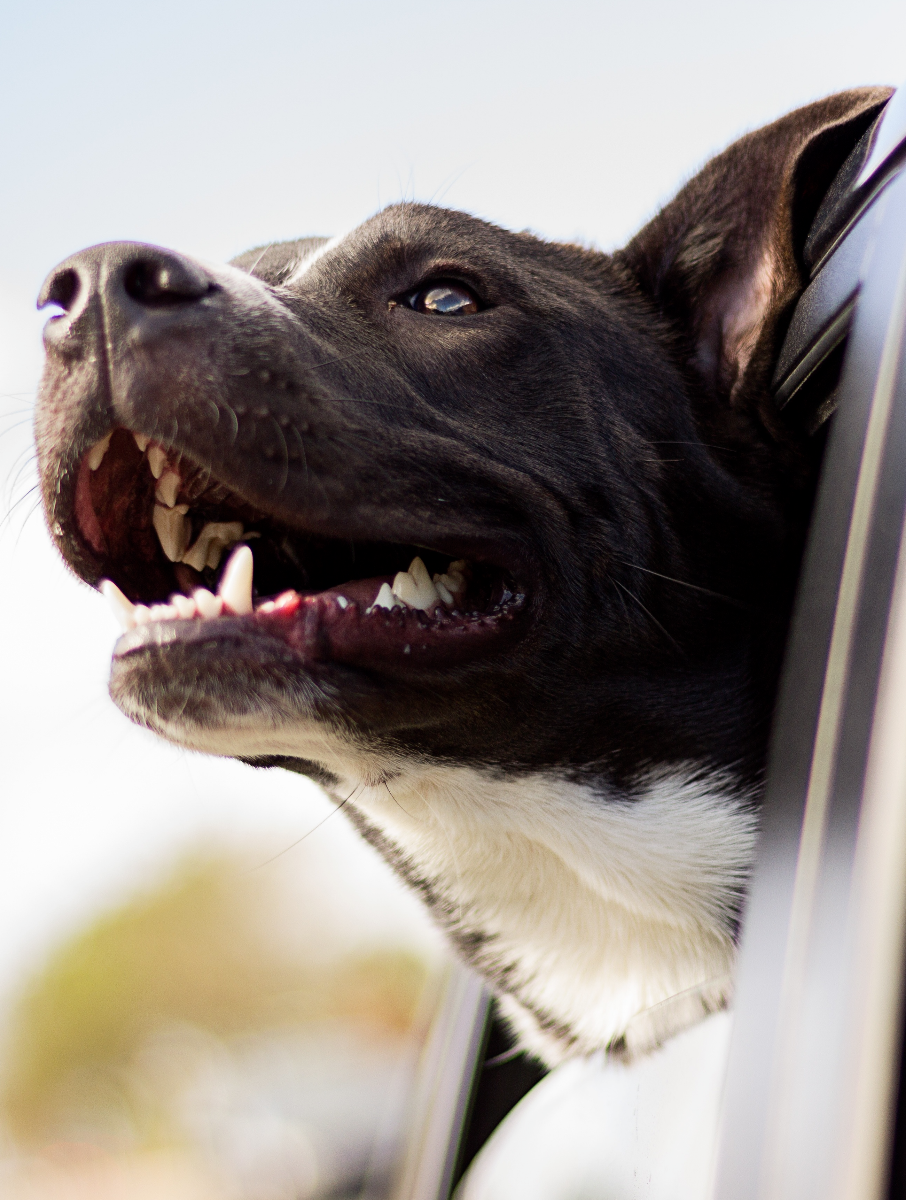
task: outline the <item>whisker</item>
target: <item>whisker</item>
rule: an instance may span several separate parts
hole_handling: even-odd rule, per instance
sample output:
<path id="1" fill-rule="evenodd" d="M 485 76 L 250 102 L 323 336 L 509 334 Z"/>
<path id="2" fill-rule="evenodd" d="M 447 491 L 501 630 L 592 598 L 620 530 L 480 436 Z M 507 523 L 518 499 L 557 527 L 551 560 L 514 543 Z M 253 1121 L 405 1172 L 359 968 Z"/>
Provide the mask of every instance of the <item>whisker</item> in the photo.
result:
<path id="1" fill-rule="evenodd" d="M 10 493 L 15 491 L 25 473 L 36 465 L 37 460 L 32 448 L 28 447 L 21 451 L 13 460 L 10 466 L 10 473 L 7 479 L 7 486 Z"/>
<path id="2" fill-rule="evenodd" d="M 642 610 L 679 652 L 685 656 L 685 652 L 680 644 L 647 608 L 635 594 L 616 579 L 611 576 L 611 580 L 615 585 L 626 593 Z"/>
<path id="3" fill-rule="evenodd" d="M 370 352 L 366 350 L 360 350 L 356 351 L 351 351 L 342 355 L 334 355 L 324 358 L 312 364 L 312 367 L 316 369 L 326 366 L 330 366 L 359 360 L 367 356 Z"/>
<path id="4" fill-rule="evenodd" d="M 39 484 L 35 483 L 16 500 L 9 507 L 0 522 L 0 528 L 11 519 L 15 509 L 21 504 L 33 493 L 38 489 Z M 27 515 L 31 516 L 38 506 L 37 503 L 34 509 Z"/>
<path id="5" fill-rule="evenodd" d="M 14 548 L 18 547 L 19 543 L 27 525 L 36 512 L 42 507 L 39 499 L 26 514 L 22 521 L 20 528 L 14 543 Z"/>
<path id="6" fill-rule="evenodd" d="M 621 559 L 614 559 L 614 561 L 631 568 L 673 583 L 722 601 L 745 611 L 751 611 L 750 606 L 734 598 L 688 582 L 661 573 Z"/>
<path id="7" fill-rule="evenodd" d="M 383 785 L 397 806 L 402 811 L 411 819 L 413 819 L 412 814 L 408 813 L 393 794 L 385 780 L 384 779 Z"/>
<path id="8" fill-rule="evenodd" d="M 23 410 L 22 412 L 10 413 L 4 415 L 10 418 L 16 417 L 17 419 L 4 427 L 3 434 L 31 423 L 33 419 L 33 413 L 29 410 Z"/>
<path id="9" fill-rule="evenodd" d="M 463 166 L 457 171 L 451 171 L 446 180 L 441 182 L 428 199 L 427 203 L 432 205 L 441 200 L 446 194 L 474 164 L 468 164 Z"/>
<path id="10" fill-rule="evenodd" d="M 704 443 L 694 440 L 648 440 L 647 445 L 689 445 L 726 451 L 729 452 L 738 452 L 737 448 L 727 447 L 714 444 Z"/>
<path id="11" fill-rule="evenodd" d="M 348 796 L 342 801 L 329 813 L 301 837 L 267 860 L 257 865 L 251 870 L 259 870 L 271 864 L 307 839 L 328 820 L 341 810 L 360 788 L 362 784 L 358 784 Z"/>

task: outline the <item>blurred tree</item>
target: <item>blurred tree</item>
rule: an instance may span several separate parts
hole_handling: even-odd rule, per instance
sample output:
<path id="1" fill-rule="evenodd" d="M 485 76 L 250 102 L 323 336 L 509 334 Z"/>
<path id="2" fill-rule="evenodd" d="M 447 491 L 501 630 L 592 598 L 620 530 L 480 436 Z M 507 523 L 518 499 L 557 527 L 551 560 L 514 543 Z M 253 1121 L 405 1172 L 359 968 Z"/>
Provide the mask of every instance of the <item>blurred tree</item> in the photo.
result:
<path id="1" fill-rule="evenodd" d="M 270 878 L 236 855 L 224 853 L 185 860 L 161 885 L 109 912 L 61 947 L 21 993 L 11 1015 L 0 1098 L 6 1126 L 17 1142 L 34 1145 L 74 1137 L 74 1127 L 101 1128 L 98 1140 L 125 1141 L 136 1147 L 171 1143 L 179 1138 L 163 1098 L 141 1076 L 141 1051 L 156 1031 L 174 1026 L 190 1026 L 227 1042 L 253 1033 L 308 1028 L 328 1022 L 357 1030 L 372 1040 L 398 1039 L 410 1032 L 428 972 L 426 963 L 410 950 L 388 947 L 362 953 L 305 957 L 270 935 L 271 926 L 288 919 Z M 330 902 L 321 895 L 312 895 L 311 904 Z"/>

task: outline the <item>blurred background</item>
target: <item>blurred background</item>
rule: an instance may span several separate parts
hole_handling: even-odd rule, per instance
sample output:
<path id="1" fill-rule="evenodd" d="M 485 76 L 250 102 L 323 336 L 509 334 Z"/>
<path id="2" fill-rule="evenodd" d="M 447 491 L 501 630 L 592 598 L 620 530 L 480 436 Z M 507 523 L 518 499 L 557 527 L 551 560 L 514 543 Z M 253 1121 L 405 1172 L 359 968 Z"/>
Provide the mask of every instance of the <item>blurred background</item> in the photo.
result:
<path id="1" fill-rule="evenodd" d="M 509 227 L 611 249 L 627 238 L 706 158 L 738 135 L 802 103 L 844 87 L 906 79 L 906 9 L 901 0 L 764 0 L 760 3 L 462 0 L 455 3 L 275 0 L 46 1 L 40 5 L 3 0 L 0 56 L 0 674 L 0 1193 L 11 1200 L 295 1200 L 388 1196 L 411 1110 L 413 1072 L 446 967 L 442 943 L 421 911 L 312 783 L 278 771 L 261 771 L 174 750 L 129 725 L 107 701 L 105 679 L 115 628 L 100 598 L 67 576 L 51 550 L 36 503 L 29 420 L 40 366 L 40 326 L 33 302 L 45 273 L 60 259 L 91 242 L 134 238 L 220 261 L 269 240 L 343 232 L 393 200 L 414 199 L 460 208 Z"/>

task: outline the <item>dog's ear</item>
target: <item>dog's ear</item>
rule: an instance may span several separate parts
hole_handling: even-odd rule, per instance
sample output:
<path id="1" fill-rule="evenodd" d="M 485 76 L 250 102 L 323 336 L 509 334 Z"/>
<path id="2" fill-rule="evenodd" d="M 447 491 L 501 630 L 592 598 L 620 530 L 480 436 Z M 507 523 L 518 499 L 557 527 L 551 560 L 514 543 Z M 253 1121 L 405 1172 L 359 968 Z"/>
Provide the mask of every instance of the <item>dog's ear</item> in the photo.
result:
<path id="1" fill-rule="evenodd" d="M 714 394 L 736 402 L 765 391 L 780 329 L 806 279 L 801 257 L 804 241 L 822 199 L 836 174 L 890 96 L 890 88 L 849 90 L 795 111 L 778 121 L 742 138 L 713 160 L 618 254 L 680 335 L 683 356 Z"/>

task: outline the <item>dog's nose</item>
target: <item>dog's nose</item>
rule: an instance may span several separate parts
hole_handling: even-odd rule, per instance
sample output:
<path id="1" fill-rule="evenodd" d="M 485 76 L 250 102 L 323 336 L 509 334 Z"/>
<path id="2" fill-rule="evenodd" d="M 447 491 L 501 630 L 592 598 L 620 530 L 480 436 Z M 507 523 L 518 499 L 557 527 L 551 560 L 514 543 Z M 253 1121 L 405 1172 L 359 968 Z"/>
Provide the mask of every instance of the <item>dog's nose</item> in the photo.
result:
<path id="1" fill-rule="evenodd" d="M 78 354 L 82 344 L 78 326 L 99 322 L 102 308 L 118 327 L 140 327 L 161 310 L 171 310 L 193 305 L 212 290 L 213 284 L 203 268 L 188 258 L 157 247 L 136 243 L 109 243 L 84 250 L 59 264 L 45 280 L 38 297 L 38 308 L 55 303 L 64 311 L 49 319 L 43 332 L 47 351 Z"/>

